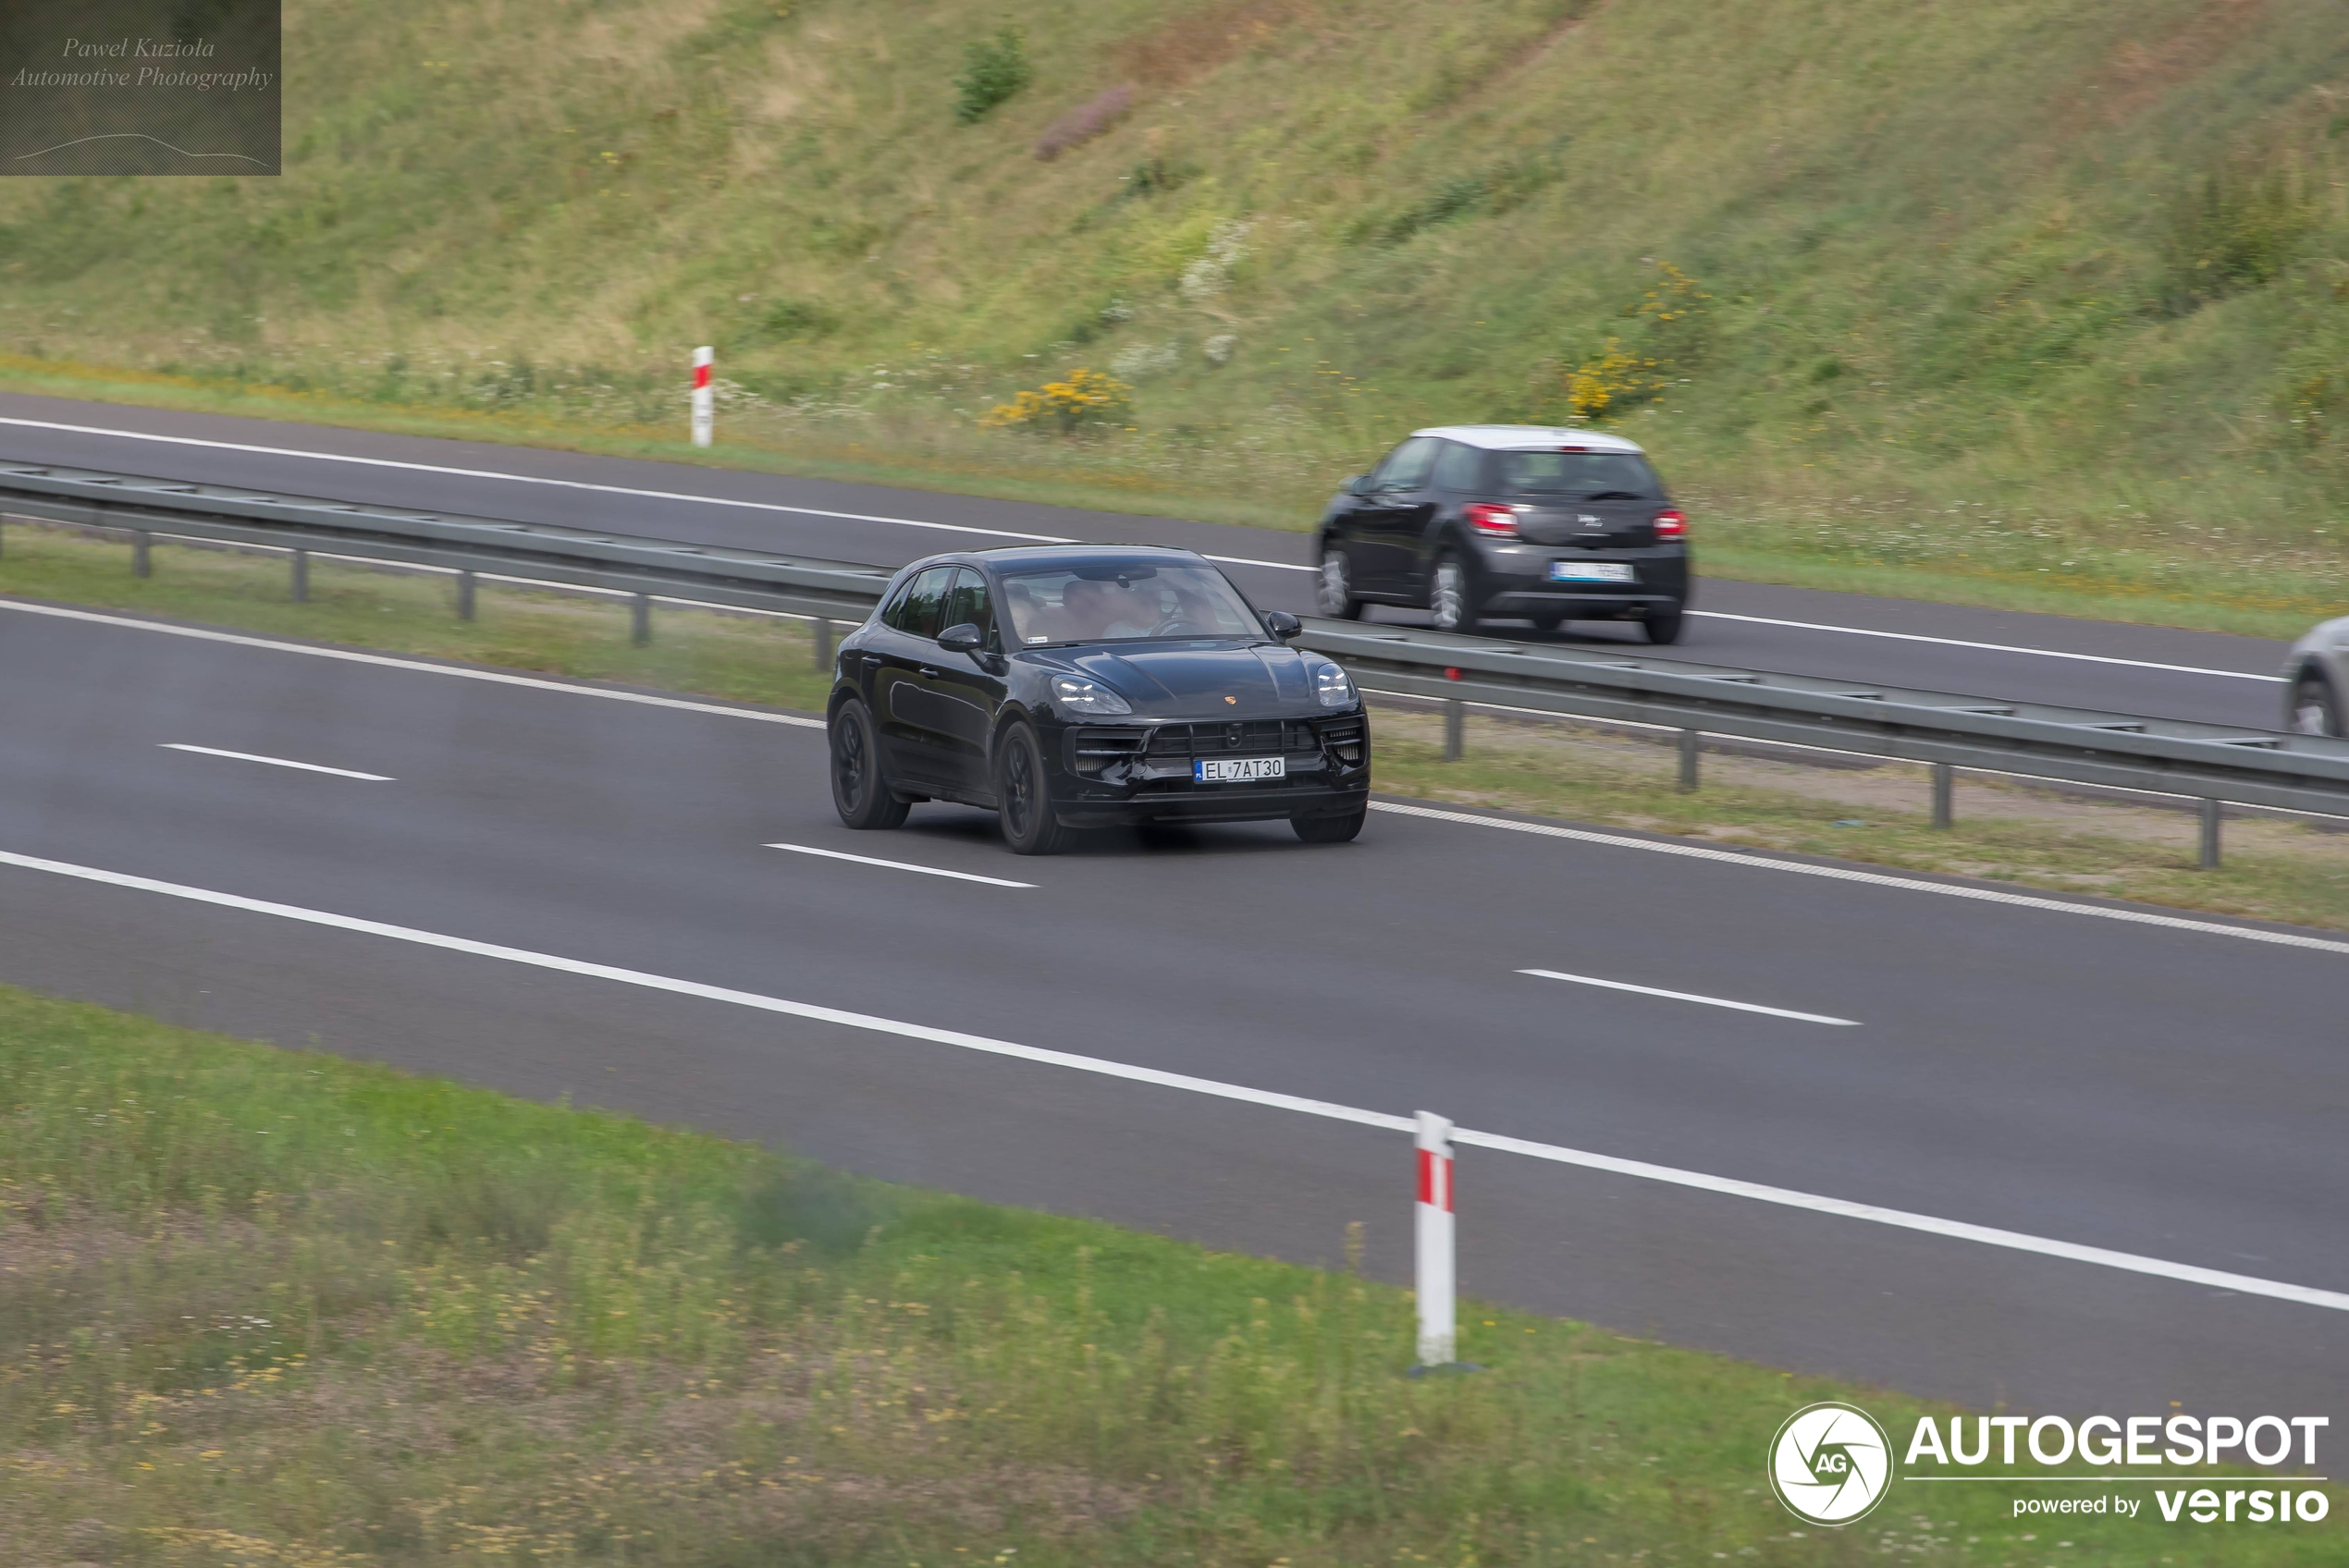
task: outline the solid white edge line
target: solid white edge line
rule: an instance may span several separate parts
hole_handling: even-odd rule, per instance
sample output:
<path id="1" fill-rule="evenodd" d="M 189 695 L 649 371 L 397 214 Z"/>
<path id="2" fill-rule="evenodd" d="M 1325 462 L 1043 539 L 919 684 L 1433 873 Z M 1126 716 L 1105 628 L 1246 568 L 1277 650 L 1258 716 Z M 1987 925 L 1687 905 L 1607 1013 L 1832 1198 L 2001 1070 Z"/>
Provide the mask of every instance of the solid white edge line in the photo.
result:
<path id="1" fill-rule="evenodd" d="M 2158 671 L 2281 683 L 2283 677 L 2215 669 L 2124 658 L 1925 635 L 1704 610 L 1690 610 L 1691 616 L 1779 627 L 1928 643 L 1970 649 L 2120 666 Z"/>
<path id="2" fill-rule="evenodd" d="M 1660 998 L 1691 1002 L 1803 1022 L 1839 1026 L 1860 1026 L 1857 1021 L 1777 1008 L 1537 968 L 1518 969 L 1519 974 Z"/>
<path id="3" fill-rule="evenodd" d="M 819 729 L 827 727 L 819 718 L 581 685 L 492 670 L 440 664 L 340 648 L 317 646 L 46 605 L 0 598 L 0 609 L 309 656 L 658 707 Z"/>
<path id="4" fill-rule="evenodd" d="M 1999 1229 L 1720 1177 L 1470 1130 L 1455 1130 L 1454 1142 L 1562 1164 L 1959 1240 L 2339 1311 L 2349 1311 L 2349 1293 L 2315 1289 Z"/>
<path id="5" fill-rule="evenodd" d="M 3 865 L 474 956 L 1143 1084 L 1398 1133 L 1415 1132 L 1415 1119 L 1338 1104 L 729 988 L 2 851 Z M 2349 1312 L 2349 1294 L 2208 1268 L 1472 1130 L 1454 1129 L 1454 1141 L 1505 1153 L 1818 1213 L 2327 1309 Z"/>
<path id="6" fill-rule="evenodd" d="M 187 743 L 161 742 L 158 747 L 182 752 L 368 781 L 397 781 L 391 777 L 364 772 Z"/>
<path id="7" fill-rule="evenodd" d="M 661 499 L 1004 538 L 1040 544 L 1091 543 L 1065 537 L 872 514 L 865 514 L 707 495 L 651 489 L 445 465 L 116 429 L 14 417 L 0 417 L 0 424 L 190 447 L 529 484 L 646 499 Z M 1210 555 L 1217 562 L 1305 571 L 1316 570 L 1308 566 Z M 40 459 L 26 459 L 23 466 L 73 466 L 45 464 Z M 730 473 L 754 471 L 722 470 Z"/>
<path id="8" fill-rule="evenodd" d="M 1395 814 L 1718 863 L 1763 868 L 1829 879 L 2079 916 L 2091 917 L 2327 952 L 2349 954 L 2349 941 L 2221 924 L 2142 911 L 2071 902 L 2060 900 L 1773 858 L 1766 856 L 1503 818 L 1373 799 L 1371 809 Z"/>
<path id="9" fill-rule="evenodd" d="M 2349 942 L 2192 919 L 1783 860 L 1764 856 L 1374 800 L 1371 808 L 1390 813 L 1753 867 L 2067 914 L 2092 917 L 2349 955 Z M 495 671 L 442 665 L 338 648 L 322 647 L 1 598 L 0 608 L 243 646 L 704 714 L 818 729 L 827 726 L 818 718 L 584 686 Z"/>
<path id="10" fill-rule="evenodd" d="M 763 847 L 828 859 L 902 871 L 911 872 L 998 887 L 1015 888 L 1034 888 L 1036 884 L 995 877 L 783 842 L 773 842 Z"/>

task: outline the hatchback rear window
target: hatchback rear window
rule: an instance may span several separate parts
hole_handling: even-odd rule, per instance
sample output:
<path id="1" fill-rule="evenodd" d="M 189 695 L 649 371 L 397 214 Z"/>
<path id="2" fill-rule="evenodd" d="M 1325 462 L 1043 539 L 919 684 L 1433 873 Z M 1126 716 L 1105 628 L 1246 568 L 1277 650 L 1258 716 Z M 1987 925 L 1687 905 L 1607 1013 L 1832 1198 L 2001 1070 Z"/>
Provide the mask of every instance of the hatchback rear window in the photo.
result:
<path id="1" fill-rule="evenodd" d="M 1548 497 L 1585 500 L 1611 495 L 1630 499 L 1661 500 L 1663 492 L 1657 477 L 1642 457 L 1630 453 L 1526 450 L 1493 453 L 1490 489 L 1499 495 L 1534 499 Z"/>

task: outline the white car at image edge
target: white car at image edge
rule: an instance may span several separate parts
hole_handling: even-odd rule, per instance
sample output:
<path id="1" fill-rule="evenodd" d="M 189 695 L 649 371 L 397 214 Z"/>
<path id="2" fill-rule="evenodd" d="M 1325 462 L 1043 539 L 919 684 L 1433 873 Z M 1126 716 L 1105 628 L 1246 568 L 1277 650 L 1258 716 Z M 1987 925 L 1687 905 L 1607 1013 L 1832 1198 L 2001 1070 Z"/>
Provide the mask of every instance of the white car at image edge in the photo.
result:
<path id="1" fill-rule="evenodd" d="M 2295 643 L 2282 671 L 2286 688 L 2284 705 L 2284 728 L 2297 733 L 2349 737 L 2349 616 L 2318 624 Z"/>

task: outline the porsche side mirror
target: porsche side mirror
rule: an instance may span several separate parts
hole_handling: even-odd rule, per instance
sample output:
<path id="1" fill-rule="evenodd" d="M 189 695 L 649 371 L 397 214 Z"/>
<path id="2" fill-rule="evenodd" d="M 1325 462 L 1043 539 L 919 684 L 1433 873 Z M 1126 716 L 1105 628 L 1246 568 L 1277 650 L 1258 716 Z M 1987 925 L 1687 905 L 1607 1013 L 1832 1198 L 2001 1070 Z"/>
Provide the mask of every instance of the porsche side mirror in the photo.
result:
<path id="1" fill-rule="evenodd" d="M 1371 475 L 1366 473 L 1351 476 L 1343 482 L 1342 488 L 1346 493 L 1359 496 L 1370 493 L 1370 484 Z"/>
<path id="2" fill-rule="evenodd" d="M 968 655 L 977 653 L 984 646 L 985 637 L 975 624 L 962 623 L 946 629 L 940 632 L 936 640 L 942 648 L 950 652 Z"/>
<path id="3" fill-rule="evenodd" d="M 1302 626 L 1298 618 L 1288 612 L 1275 610 L 1265 614 L 1265 624 L 1272 635 L 1285 643 L 1291 641 L 1302 631 Z"/>

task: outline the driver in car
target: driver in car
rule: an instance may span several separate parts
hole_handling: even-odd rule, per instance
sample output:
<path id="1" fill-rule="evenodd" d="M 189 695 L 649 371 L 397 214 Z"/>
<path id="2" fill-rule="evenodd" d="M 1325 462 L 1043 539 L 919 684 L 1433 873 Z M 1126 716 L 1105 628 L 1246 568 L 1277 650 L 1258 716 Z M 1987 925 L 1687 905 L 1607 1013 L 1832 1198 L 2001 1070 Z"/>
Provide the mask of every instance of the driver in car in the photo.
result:
<path id="1" fill-rule="evenodd" d="M 1082 639 L 1147 635 L 1157 619 L 1131 591 L 1121 585 L 1090 579 L 1076 579 L 1070 582 L 1063 592 L 1063 607 Z"/>

